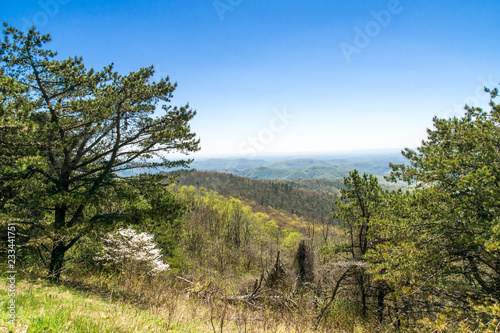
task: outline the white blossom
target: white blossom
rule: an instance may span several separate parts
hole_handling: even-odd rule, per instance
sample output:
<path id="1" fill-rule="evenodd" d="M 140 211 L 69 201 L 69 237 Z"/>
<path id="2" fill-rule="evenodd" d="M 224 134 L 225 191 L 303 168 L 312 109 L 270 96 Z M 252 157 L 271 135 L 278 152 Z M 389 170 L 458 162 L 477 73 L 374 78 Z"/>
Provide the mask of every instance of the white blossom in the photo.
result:
<path id="1" fill-rule="evenodd" d="M 168 271 L 169 265 L 162 260 L 163 257 L 160 250 L 154 240 L 154 236 L 145 232 L 141 233 L 137 233 L 132 227 L 126 229 L 122 228 L 112 233 L 107 234 L 107 237 L 103 239 L 104 243 L 102 255 L 95 257 L 96 260 L 106 262 L 116 267 L 126 268 L 135 267 L 146 267 L 149 274 L 155 274 L 162 271 Z"/>

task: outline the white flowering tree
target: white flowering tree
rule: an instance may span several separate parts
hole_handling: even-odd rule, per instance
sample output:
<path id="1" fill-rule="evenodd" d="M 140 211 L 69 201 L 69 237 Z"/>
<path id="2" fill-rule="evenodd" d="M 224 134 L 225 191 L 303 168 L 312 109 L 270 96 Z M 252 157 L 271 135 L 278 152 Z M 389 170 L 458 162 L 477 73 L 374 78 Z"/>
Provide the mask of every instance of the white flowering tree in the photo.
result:
<path id="1" fill-rule="evenodd" d="M 144 270 L 151 275 L 155 275 L 160 272 L 169 270 L 169 265 L 163 261 L 161 252 L 154 240 L 154 236 L 145 232 L 141 233 L 137 233 L 132 227 L 127 228 L 122 228 L 112 233 L 108 233 L 105 239 L 102 254 L 94 258 L 124 272 L 130 272 L 133 270 Z"/>

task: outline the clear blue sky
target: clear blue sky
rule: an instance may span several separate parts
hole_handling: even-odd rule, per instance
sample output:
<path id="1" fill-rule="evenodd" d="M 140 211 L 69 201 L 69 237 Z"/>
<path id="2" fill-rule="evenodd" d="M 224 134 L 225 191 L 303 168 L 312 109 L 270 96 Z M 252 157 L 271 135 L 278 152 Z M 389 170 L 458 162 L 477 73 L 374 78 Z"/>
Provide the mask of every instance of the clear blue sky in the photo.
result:
<path id="1" fill-rule="evenodd" d="M 483 86 L 496 86 L 500 81 L 500 4 L 499 0 L 469 1 L 438 1 L 394 0 L 388 1 L 278 0 L 198 0 L 117 1 L 73 0 L 7 1 L 1 0 L 1 19 L 20 29 L 34 23 L 41 31 L 52 34 L 51 48 L 57 50 L 61 57 L 82 55 L 87 66 L 102 67 L 113 61 L 118 71 L 126 73 L 144 66 L 155 65 L 158 76 L 168 75 L 179 84 L 173 103 L 179 105 L 188 102 L 198 111 L 191 128 L 201 137 L 203 155 L 236 154 L 248 158 L 256 153 L 333 151 L 359 149 L 416 147 L 425 136 L 434 116 L 447 117 L 461 113 L 464 103 L 486 105 L 488 96 L 480 92 Z"/>

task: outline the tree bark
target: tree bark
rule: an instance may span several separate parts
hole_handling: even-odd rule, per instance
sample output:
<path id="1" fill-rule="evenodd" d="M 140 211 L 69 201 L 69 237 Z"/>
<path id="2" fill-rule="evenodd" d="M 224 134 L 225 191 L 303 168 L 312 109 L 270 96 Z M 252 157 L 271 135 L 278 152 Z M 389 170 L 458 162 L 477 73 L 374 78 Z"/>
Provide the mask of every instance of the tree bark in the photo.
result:
<path id="1" fill-rule="evenodd" d="M 379 285 L 377 299 L 377 309 L 379 322 L 382 323 L 384 318 L 384 313 L 385 305 L 384 301 L 386 293 L 383 286 L 381 285 Z"/>
<path id="2" fill-rule="evenodd" d="M 63 239 L 57 238 L 53 240 L 53 245 L 51 253 L 51 257 L 49 265 L 49 274 L 48 278 L 53 281 L 57 281 L 60 279 L 60 275 L 62 267 L 63 267 L 64 257 L 66 250 Z M 54 217 L 54 226 L 58 234 L 65 224 L 67 208 L 65 205 L 56 206 Z"/>
<path id="3" fill-rule="evenodd" d="M 61 272 L 63 266 L 64 258 L 65 253 L 67 249 L 63 242 L 60 239 L 53 248 L 51 254 L 51 258 L 49 266 L 49 279 L 53 281 L 59 281 Z"/>
<path id="4" fill-rule="evenodd" d="M 51 252 L 51 259 L 49 265 L 49 279 L 53 281 L 59 281 L 62 270 L 64 264 L 64 260 L 65 254 L 82 236 L 82 234 L 77 235 L 66 244 L 62 239 L 58 239 L 54 241 L 55 246 L 53 248 Z"/>
<path id="5" fill-rule="evenodd" d="M 363 269 L 360 269 L 358 277 L 359 288 L 361 296 L 362 316 L 365 317 L 366 315 L 367 310 L 366 299 L 367 298 L 365 286 L 365 273 Z"/>

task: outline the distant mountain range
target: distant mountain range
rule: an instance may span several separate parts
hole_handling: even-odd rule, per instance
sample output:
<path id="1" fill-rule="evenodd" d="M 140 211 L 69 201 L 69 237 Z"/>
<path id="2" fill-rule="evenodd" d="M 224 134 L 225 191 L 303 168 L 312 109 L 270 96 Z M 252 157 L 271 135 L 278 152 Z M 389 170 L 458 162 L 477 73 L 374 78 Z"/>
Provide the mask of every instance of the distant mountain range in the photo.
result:
<path id="1" fill-rule="evenodd" d="M 362 173 L 369 173 L 379 177 L 383 189 L 394 190 L 405 184 L 392 184 L 383 180 L 383 176 L 389 175 L 391 170 L 388 163 L 403 164 L 407 161 L 401 154 L 369 154 L 362 156 L 352 156 L 312 158 L 290 158 L 235 159 L 223 158 L 197 159 L 191 164 L 192 170 L 183 171 L 176 181 L 180 185 L 201 187 L 218 192 L 220 195 L 240 198 L 259 211 L 267 207 L 284 211 L 304 218 L 313 223 L 322 223 L 335 224 L 332 214 L 333 208 L 333 200 L 340 198 L 340 191 L 343 186 L 343 180 L 352 170 L 356 169 Z"/>
<path id="2" fill-rule="evenodd" d="M 285 158 L 280 160 L 258 159 L 224 159 L 220 158 L 204 159 L 197 159 L 190 165 L 194 169 L 208 171 L 215 171 L 233 174 L 239 176 L 257 179 L 330 179 L 328 180 L 340 179 L 348 175 L 349 171 L 356 169 L 361 172 L 369 173 L 381 177 L 389 174 L 391 170 L 389 166 L 389 162 L 396 164 L 403 164 L 407 160 L 400 154 L 374 154 L 362 156 L 357 155 L 353 156 L 338 158 Z"/>

